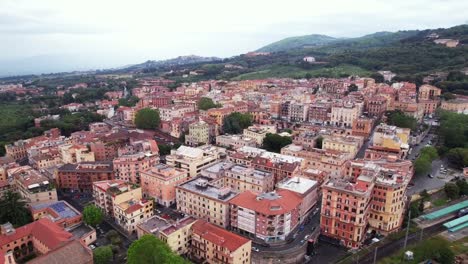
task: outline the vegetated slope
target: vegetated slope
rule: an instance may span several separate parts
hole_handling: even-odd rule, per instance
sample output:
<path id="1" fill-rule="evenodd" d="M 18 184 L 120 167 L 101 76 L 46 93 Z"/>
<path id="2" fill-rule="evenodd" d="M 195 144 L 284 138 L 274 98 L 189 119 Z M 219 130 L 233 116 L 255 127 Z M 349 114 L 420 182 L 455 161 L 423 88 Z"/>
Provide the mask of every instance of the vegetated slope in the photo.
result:
<path id="1" fill-rule="evenodd" d="M 293 37 L 286 38 L 270 44 L 263 47 L 257 50 L 259 52 L 274 52 L 285 51 L 293 49 L 303 48 L 306 47 L 323 45 L 331 42 L 337 40 L 336 38 L 324 35 L 314 34 L 310 35 Z"/>

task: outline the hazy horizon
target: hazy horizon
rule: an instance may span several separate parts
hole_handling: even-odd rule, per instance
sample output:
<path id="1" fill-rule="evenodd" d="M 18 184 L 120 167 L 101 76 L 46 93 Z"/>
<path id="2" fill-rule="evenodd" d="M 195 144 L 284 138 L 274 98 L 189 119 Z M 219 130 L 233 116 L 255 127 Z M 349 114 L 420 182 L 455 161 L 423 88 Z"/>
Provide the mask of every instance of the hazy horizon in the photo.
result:
<path id="1" fill-rule="evenodd" d="M 115 1 L 105 0 L 99 1 L 17 0 L 1 0 L 0 5 L 0 38 L 5 41 L 0 42 L 0 76 L 33 73 L 63 72 L 67 71 L 110 68 L 139 63 L 149 60 L 161 60 L 186 55 L 229 57 L 255 50 L 263 46 L 287 37 L 314 34 L 321 34 L 336 37 L 356 37 L 376 32 L 450 27 L 466 23 L 467 16 L 462 10 L 468 10 L 468 2 L 464 1 L 421 0 L 409 1 L 380 1 L 360 0 L 351 2 L 331 0 L 321 4 L 303 0 L 291 2 L 286 5 L 269 1 L 251 1 L 243 0 L 225 3 L 213 0 L 195 1 Z"/>

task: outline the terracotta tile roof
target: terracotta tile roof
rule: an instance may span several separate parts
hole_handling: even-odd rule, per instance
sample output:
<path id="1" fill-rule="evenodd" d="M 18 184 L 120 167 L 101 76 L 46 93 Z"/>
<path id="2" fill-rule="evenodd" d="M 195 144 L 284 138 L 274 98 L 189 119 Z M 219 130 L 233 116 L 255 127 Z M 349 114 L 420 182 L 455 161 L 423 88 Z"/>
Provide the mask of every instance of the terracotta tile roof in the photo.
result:
<path id="1" fill-rule="evenodd" d="M 88 247 L 78 240 L 73 240 L 55 249 L 44 255 L 37 257 L 27 263 L 32 264 L 64 264 L 62 263 L 71 264 L 84 264 L 93 263 L 93 253 Z"/>
<path id="2" fill-rule="evenodd" d="M 142 207 L 144 206 L 139 203 L 135 203 L 137 204 L 132 205 L 125 210 L 126 215 L 127 214 L 130 214 L 142 208 L 144 208 Z"/>
<path id="3" fill-rule="evenodd" d="M 262 194 L 255 193 L 251 191 L 246 191 L 238 195 L 230 200 L 230 204 L 232 204 L 255 211 L 255 212 L 267 215 L 280 215 L 289 212 L 298 207 L 302 201 L 301 197 L 293 192 L 286 190 L 277 190 L 275 195 L 270 193 Z M 262 196 L 261 200 L 256 198 Z"/>
<path id="4" fill-rule="evenodd" d="M 73 236 L 72 234 L 64 230 L 59 226 L 47 218 L 42 218 L 39 220 L 31 223 L 21 227 L 17 228 L 13 234 L 5 235 L 0 235 L 0 246 L 4 247 L 3 246 L 9 243 L 27 236 L 31 235 L 41 242 L 50 249 L 53 249 L 61 245 L 65 242 L 69 241 Z"/>
<path id="5" fill-rule="evenodd" d="M 235 251 L 242 246 L 249 242 L 250 240 L 221 228 L 214 225 L 203 220 L 197 220 L 191 227 L 194 234 L 198 235 L 204 239 L 216 245 L 226 248 L 231 252 Z"/>

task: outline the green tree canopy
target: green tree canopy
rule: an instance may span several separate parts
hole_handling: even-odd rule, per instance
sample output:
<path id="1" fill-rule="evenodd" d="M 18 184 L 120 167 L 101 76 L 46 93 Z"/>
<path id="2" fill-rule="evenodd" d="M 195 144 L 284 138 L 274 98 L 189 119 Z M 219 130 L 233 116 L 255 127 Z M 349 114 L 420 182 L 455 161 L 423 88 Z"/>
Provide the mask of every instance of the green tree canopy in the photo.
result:
<path id="1" fill-rule="evenodd" d="M 85 207 L 83 211 L 83 221 L 87 224 L 94 227 L 101 223 L 103 219 L 103 214 L 101 210 L 102 209 L 100 209 L 94 205 L 89 205 Z"/>
<path id="2" fill-rule="evenodd" d="M 384 76 L 381 74 L 377 72 L 373 73 L 370 75 L 371 76 L 369 77 L 374 79 L 376 83 L 383 83 L 384 81 Z"/>
<path id="3" fill-rule="evenodd" d="M 464 167 L 468 167 L 468 148 L 454 148 L 449 150 L 446 156 L 451 165 L 459 169 L 463 169 Z"/>
<path id="4" fill-rule="evenodd" d="M 431 161 L 429 157 L 424 155 L 421 155 L 419 158 L 418 157 L 414 163 L 415 174 L 425 174 L 430 172 L 431 170 Z"/>
<path id="5" fill-rule="evenodd" d="M 172 252 L 168 245 L 157 238 L 153 235 L 148 234 L 143 236 L 139 239 L 133 242 L 128 250 L 127 254 L 128 258 L 127 263 L 130 264 L 184 264 L 189 263 L 181 257 Z"/>
<path id="6" fill-rule="evenodd" d="M 387 123 L 390 125 L 394 125 L 398 127 L 404 128 L 408 128 L 412 130 L 415 130 L 417 126 L 417 120 L 414 118 L 403 113 L 402 111 L 398 110 L 393 110 L 395 111 L 390 111 L 385 114 L 388 118 Z"/>
<path id="7" fill-rule="evenodd" d="M 468 115 L 460 114 L 455 113 L 446 111 L 439 111 L 440 121 L 440 126 L 438 132 L 439 136 L 443 139 L 445 146 L 449 148 L 459 148 L 468 147 Z"/>
<path id="8" fill-rule="evenodd" d="M 1 223 L 10 222 L 13 226 L 17 227 L 22 226 L 31 222 L 32 220 L 31 216 L 26 203 L 22 198 L 20 194 L 16 192 L 7 191 L 0 200 L 0 219 Z"/>
<path id="9" fill-rule="evenodd" d="M 203 97 L 198 101 L 198 109 L 203 110 L 207 110 L 213 108 L 218 108 L 222 106 L 219 104 L 214 103 L 212 99 L 211 98 Z"/>
<path id="10" fill-rule="evenodd" d="M 448 198 L 452 199 L 456 199 L 458 198 L 460 194 L 460 190 L 457 184 L 453 183 L 446 183 L 444 187 L 444 190 Z"/>
<path id="11" fill-rule="evenodd" d="M 459 194 L 462 195 L 468 195 L 468 184 L 466 180 L 464 179 L 460 179 L 456 181 L 456 185 L 458 186 L 459 190 Z"/>
<path id="12" fill-rule="evenodd" d="M 139 99 L 139 98 L 135 96 L 131 96 L 127 98 L 122 98 L 118 100 L 118 105 L 121 106 L 132 107 L 136 105 L 138 103 Z"/>
<path id="13" fill-rule="evenodd" d="M 291 137 L 285 136 L 281 136 L 277 134 L 275 134 L 267 133 L 263 141 L 262 147 L 268 151 L 279 153 L 280 153 L 281 148 L 288 145 L 292 143 L 292 141 Z"/>
<path id="14" fill-rule="evenodd" d="M 422 148 L 420 152 L 420 155 L 423 156 L 423 155 L 429 157 L 430 160 L 432 161 L 438 158 L 439 156 L 436 148 L 435 148 L 431 146 L 427 146 L 423 148 Z"/>
<path id="15" fill-rule="evenodd" d="M 153 129 L 153 130 L 159 127 L 160 121 L 160 117 L 159 112 L 160 111 L 149 108 L 145 108 L 140 110 L 136 113 L 135 120 L 135 124 L 137 128 L 142 129 Z"/>
<path id="16" fill-rule="evenodd" d="M 93 255 L 94 263 L 97 264 L 109 264 L 113 258 L 113 254 L 112 247 L 110 246 L 100 246 L 102 247 L 98 247 L 93 251 Z"/>
<path id="17" fill-rule="evenodd" d="M 251 115 L 247 113 L 243 114 L 238 112 L 234 112 L 224 118 L 223 123 L 223 130 L 225 133 L 236 134 L 242 133 L 243 129 L 244 129 L 252 125 L 252 115 Z"/>

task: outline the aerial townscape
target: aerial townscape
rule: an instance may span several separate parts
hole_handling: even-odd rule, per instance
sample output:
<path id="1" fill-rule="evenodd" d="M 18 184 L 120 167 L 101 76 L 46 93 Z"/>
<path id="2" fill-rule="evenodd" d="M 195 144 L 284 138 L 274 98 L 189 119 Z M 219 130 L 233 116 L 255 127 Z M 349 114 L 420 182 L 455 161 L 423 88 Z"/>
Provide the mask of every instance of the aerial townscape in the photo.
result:
<path id="1" fill-rule="evenodd" d="M 321 35 L 290 37 L 240 55 L 224 58 L 191 55 L 106 69 L 54 73 L 6 74 L 0 80 L 0 264 L 30 263 L 35 264 L 107 264 L 111 263 L 152 264 L 205 263 L 210 264 L 345 263 L 468 263 L 468 24 L 444 28 L 383 32 L 352 38 L 337 38 Z"/>

